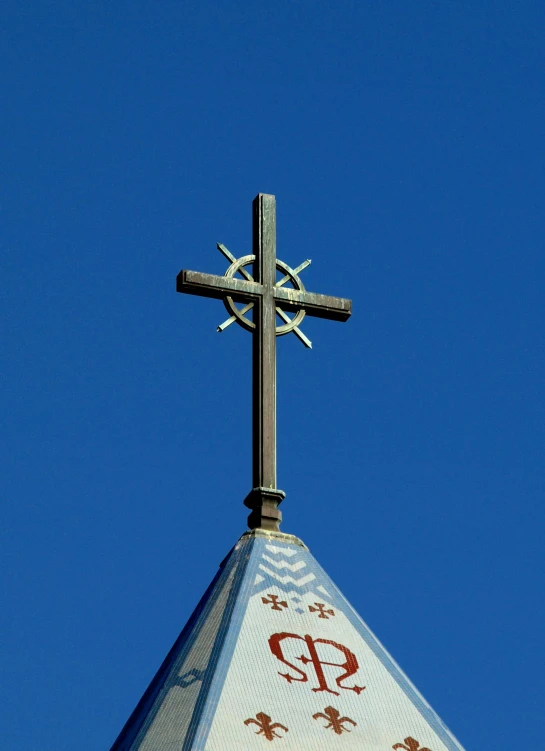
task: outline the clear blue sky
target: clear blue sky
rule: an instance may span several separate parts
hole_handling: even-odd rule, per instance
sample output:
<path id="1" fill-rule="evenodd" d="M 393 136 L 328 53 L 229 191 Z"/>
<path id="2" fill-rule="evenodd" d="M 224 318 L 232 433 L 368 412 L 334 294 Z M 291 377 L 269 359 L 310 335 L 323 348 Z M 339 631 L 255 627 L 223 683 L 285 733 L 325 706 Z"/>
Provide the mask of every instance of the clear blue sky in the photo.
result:
<path id="1" fill-rule="evenodd" d="M 0 532 L 2 747 L 9 751 L 87 751 L 108 749 L 229 548 L 245 529 L 244 497 L 250 487 L 250 335 L 235 327 L 215 333 L 225 314 L 221 302 L 176 295 L 175 276 L 182 267 L 221 273 L 227 268 L 214 243 L 223 241 L 237 256 L 250 252 L 251 200 L 260 191 L 278 196 L 278 256 L 291 265 L 313 258 L 303 277 L 309 289 L 353 298 L 354 316 L 345 324 L 306 319 L 304 329 L 315 345 L 309 352 L 292 336 L 279 340 L 279 484 L 286 492 L 283 530 L 298 534 L 468 750 L 543 748 L 544 422 L 544 252 L 545 8 L 541 2 L 324 2 L 67 2 L 4 2 L 0 34 L 2 96 L 0 208 L 3 414 L 2 509 Z"/>

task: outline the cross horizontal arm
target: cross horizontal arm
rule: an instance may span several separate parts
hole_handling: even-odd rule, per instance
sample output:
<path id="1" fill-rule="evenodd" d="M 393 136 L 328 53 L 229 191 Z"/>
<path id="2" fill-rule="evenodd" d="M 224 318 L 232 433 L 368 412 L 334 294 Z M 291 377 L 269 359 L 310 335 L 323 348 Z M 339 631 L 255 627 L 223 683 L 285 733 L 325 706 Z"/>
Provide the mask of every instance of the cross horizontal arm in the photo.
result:
<path id="1" fill-rule="evenodd" d="M 238 301 L 246 301 L 253 300 L 262 294 L 262 286 L 257 283 L 231 277 L 220 276 L 187 270 L 181 270 L 177 277 L 176 290 L 180 292 L 196 295 L 221 299 L 228 295 Z"/>
<path id="2" fill-rule="evenodd" d="M 302 308 L 306 311 L 307 315 L 332 320 L 345 321 L 350 317 L 352 310 L 352 304 L 351 300 L 283 287 L 281 288 L 276 287 L 274 290 L 274 296 L 278 305 L 284 309 L 298 309 Z"/>

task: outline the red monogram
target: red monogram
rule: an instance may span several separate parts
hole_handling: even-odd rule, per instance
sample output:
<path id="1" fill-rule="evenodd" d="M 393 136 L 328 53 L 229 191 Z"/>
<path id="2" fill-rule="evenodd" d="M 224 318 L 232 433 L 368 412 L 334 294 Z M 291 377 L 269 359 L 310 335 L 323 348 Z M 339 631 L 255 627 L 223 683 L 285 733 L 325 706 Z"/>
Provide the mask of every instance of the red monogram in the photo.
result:
<path id="1" fill-rule="evenodd" d="M 296 658 L 305 665 L 312 664 L 319 685 L 311 690 L 314 692 L 328 692 L 338 696 L 339 692 L 329 688 L 322 666 L 324 665 L 342 668 L 344 672 L 335 679 L 338 688 L 353 691 L 358 695 L 366 688 L 355 685 L 350 687 L 341 684 L 348 678 L 355 674 L 359 667 L 356 657 L 347 647 L 333 641 L 324 639 L 313 639 L 310 635 L 301 636 L 290 633 L 283 632 L 272 635 L 269 639 L 269 646 L 272 653 L 276 658 L 296 672 L 296 676 L 289 673 L 278 673 L 289 682 L 308 682 L 308 676 L 305 672 L 288 661 L 283 655 L 282 642 L 287 639 L 293 639 L 305 642 L 308 652 L 308 657 L 304 654 Z M 345 657 L 345 662 L 330 662 L 320 658 L 317 649 L 318 644 L 329 645 L 340 652 Z"/>

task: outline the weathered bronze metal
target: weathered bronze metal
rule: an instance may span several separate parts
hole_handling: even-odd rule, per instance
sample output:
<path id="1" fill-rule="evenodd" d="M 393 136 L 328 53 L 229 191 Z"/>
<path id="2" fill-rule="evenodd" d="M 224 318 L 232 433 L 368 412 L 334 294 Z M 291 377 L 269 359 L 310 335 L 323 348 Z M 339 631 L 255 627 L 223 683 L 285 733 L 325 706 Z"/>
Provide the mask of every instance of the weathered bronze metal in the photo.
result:
<path id="1" fill-rule="evenodd" d="M 299 327 L 306 315 L 346 322 L 351 314 L 351 300 L 307 292 L 298 274 L 311 263 L 308 259 L 294 269 L 276 258 L 276 204 L 274 195 L 260 194 L 253 200 L 253 254 L 236 259 L 225 246 L 218 244 L 218 248 L 231 264 L 224 276 L 182 270 L 177 276 L 177 292 L 222 299 L 231 317 L 217 328 L 222 331 L 235 322 L 253 333 L 253 487 L 243 503 L 252 510 L 247 520 L 250 529 L 278 530 L 282 515 L 278 508 L 285 495 L 276 485 L 276 336 L 294 332 L 306 347 L 313 346 Z M 245 315 L 252 309 L 253 320 Z M 284 275 L 277 281 L 277 270 Z M 246 268 L 253 265 L 253 275 Z M 276 325 L 277 316 L 284 322 Z M 235 303 L 244 303 L 240 309 Z"/>

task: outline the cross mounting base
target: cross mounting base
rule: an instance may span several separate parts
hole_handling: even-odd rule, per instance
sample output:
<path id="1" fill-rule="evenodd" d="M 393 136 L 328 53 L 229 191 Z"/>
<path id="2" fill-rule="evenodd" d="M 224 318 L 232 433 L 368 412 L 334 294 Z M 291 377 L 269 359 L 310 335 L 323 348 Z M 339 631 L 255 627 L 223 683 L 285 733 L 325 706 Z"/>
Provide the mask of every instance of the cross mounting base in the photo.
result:
<path id="1" fill-rule="evenodd" d="M 258 528 L 271 531 L 279 531 L 280 523 L 282 519 L 282 514 L 278 509 L 279 505 L 285 497 L 284 491 L 278 489 L 259 487 L 252 489 L 245 499 L 243 504 L 253 510 L 248 517 L 248 525 L 250 529 L 254 529 Z"/>

